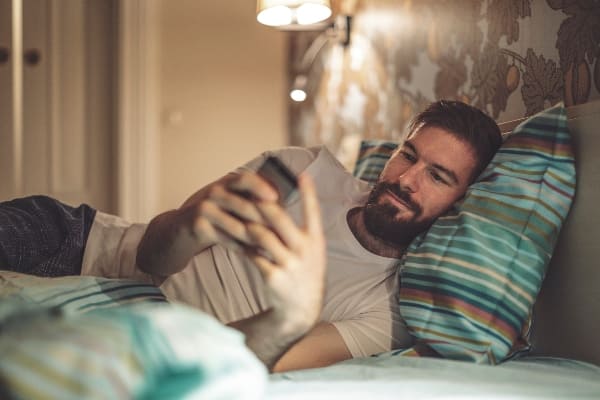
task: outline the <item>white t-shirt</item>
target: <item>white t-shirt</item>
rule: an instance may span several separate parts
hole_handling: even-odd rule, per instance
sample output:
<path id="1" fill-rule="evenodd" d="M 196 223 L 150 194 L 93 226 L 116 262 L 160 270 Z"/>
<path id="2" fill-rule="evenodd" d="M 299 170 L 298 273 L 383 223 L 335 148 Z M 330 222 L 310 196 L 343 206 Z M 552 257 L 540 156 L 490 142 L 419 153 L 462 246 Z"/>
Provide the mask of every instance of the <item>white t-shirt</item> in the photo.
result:
<path id="1" fill-rule="evenodd" d="M 398 260 L 379 256 L 364 249 L 356 239 L 347 224 L 346 215 L 351 208 L 364 204 L 369 191 L 368 185 L 352 176 L 325 147 L 307 149 L 293 147 L 263 154 L 239 169 L 255 170 L 268 155 L 276 155 L 296 173 L 307 170 L 314 179 L 318 195 L 327 245 L 327 265 L 325 299 L 320 319 L 333 324 L 339 332 L 353 357 L 362 357 L 396 348 L 410 347 L 411 341 L 399 312 L 397 297 L 398 289 L 396 273 Z M 160 287 L 169 299 L 189 304 L 211 314 L 224 323 L 250 317 L 268 308 L 269 304 L 264 295 L 264 283 L 258 269 L 243 255 L 215 245 L 196 255 L 182 271 L 166 279 Z M 153 278 L 135 267 L 135 252 L 147 225 L 129 224 L 116 217 L 98 212 L 91 229 L 84 255 L 82 274 L 118 278 L 131 278 L 153 283 Z M 300 200 L 297 196 L 285 207 L 295 220 L 299 223 L 302 209 Z"/>

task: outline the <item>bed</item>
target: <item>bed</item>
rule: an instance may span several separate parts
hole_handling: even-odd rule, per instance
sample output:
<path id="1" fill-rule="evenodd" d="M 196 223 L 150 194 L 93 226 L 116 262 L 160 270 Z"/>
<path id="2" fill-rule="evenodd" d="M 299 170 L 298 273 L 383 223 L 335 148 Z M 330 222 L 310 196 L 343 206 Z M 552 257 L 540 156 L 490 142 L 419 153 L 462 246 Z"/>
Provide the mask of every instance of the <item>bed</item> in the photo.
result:
<path id="1" fill-rule="evenodd" d="M 3 272 L 0 279 L 0 398 L 250 398 L 283 399 L 426 398 L 545 399 L 600 398 L 600 349 L 596 337 L 600 324 L 600 295 L 597 239 L 599 235 L 600 215 L 595 206 L 600 195 L 600 164 L 597 160 L 600 138 L 595 129 L 600 125 L 600 101 L 567 109 L 574 144 L 577 175 L 575 199 L 559 237 L 534 309 L 529 351 L 515 354 L 509 360 L 496 365 L 447 359 L 407 356 L 401 350 L 343 362 L 325 368 L 269 374 L 245 347 L 241 335 L 206 316 L 183 305 L 167 303 L 158 289 L 138 282 L 86 277 L 44 279 Z M 506 132 L 516 127 L 517 121 L 501 126 Z"/>

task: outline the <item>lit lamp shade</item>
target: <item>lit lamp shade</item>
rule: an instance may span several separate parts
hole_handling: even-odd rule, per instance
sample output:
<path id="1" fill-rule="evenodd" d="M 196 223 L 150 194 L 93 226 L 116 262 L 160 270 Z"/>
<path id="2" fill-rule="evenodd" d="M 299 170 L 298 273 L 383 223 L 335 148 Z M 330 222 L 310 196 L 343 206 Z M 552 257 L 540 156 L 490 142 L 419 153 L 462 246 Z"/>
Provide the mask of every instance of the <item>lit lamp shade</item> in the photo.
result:
<path id="1" fill-rule="evenodd" d="M 257 0 L 257 21 L 265 25 L 272 26 L 281 26 L 297 24 L 302 25 L 308 25 L 320 22 L 327 19 L 331 16 L 331 6 L 329 0 L 308 0 L 304 1 L 292 0 Z"/>

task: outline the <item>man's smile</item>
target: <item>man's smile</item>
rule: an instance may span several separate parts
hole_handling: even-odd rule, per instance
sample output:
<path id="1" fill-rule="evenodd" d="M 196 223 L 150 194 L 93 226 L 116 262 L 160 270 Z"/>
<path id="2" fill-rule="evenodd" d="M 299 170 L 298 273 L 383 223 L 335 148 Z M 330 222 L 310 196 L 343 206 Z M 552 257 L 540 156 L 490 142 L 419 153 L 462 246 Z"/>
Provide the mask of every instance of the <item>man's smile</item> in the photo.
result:
<path id="1" fill-rule="evenodd" d="M 386 192 L 392 200 L 396 205 L 397 206 L 399 205 L 400 207 L 414 212 L 415 208 L 411 202 L 404 199 L 393 191 L 387 188 Z"/>

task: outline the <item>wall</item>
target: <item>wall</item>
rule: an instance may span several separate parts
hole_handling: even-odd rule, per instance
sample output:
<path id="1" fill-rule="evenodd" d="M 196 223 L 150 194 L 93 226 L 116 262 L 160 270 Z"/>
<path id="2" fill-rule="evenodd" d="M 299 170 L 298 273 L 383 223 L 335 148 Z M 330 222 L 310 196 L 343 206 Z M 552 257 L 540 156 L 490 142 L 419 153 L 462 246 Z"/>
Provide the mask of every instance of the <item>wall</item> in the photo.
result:
<path id="1" fill-rule="evenodd" d="M 459 99 L 485 110 L 501 123 L 534 113 L 562 100 L 568 105 L 583 103 L 600 98 L 600 2 L 592 0 L 432 0 L 424 1 L 397 0 L 340 0 L 338 6 L 354 14 L 350 46 L 330 45 L 322 50 L 309 71 L 309 99 L 303 103 L 290 105 L 292 142 L 299 145 L 327 144 L 346 165 L 351 166 L 360 138 L 401 139 L 406 122 L 427 104 L 437 99 Z M 291 39 L 290 70 L 293 74 L 297 61 L 310 41 L 311 34 L 297 34 Z"/>
<path id="2" fill-rule="evenodd" d="M 163 0 L 160 5 L 160 49 L 161 55 L 160 88 L 161 131 L 159 142 L 160 163 L 159 210 L 177 207 L 193 192 L 265 150 L 287 144 L 287 109 L 286 66 L 287 50 L 285 33 L 260 25 L 255 18 L 255 2 L 246 0 L 208 1 L 185 0 L 169 1 Z"/>

